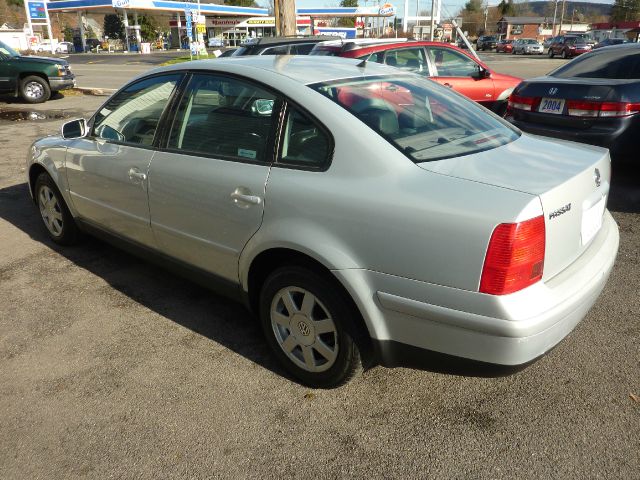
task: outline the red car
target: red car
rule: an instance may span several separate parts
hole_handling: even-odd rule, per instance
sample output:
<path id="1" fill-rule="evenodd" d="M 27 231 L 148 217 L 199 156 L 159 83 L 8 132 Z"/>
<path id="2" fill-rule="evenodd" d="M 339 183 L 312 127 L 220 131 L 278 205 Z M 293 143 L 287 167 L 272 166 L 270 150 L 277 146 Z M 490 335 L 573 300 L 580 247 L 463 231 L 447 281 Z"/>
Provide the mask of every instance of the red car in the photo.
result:
<path id="1" fill-rule="evenodd" d="M 499 41 L 496 46 L 496 53 L 511 53 L 513 49 L 513 44 L 514 40 L 510 39 L 509 40 L 505 39 Z"/>
<path id="2" fill-rule="evenodd" d="M 332 41 L 316 44 L 310 55 L 327 55 L 363 59 L 373 62 L 382 63 L 428 76 L 437 82 L 453 89 L 501 115 L 506 112 L 508 98 L 513 89 L 521 82 L 520 78 L 497 73 L 468 53 L 458 48 L 445 43 L 422 41 L 356 41 Z"/>
<path id="3" fill-rule="evenodd" d="M 590 52 L 592 49 L 590 45 L 582 38 L 577 36 L 563 35 L 554 38 L 548 50 L 548 55 L 550 59 L 557 55 L 563 58 L 571 58 L 584 53 Z"/>

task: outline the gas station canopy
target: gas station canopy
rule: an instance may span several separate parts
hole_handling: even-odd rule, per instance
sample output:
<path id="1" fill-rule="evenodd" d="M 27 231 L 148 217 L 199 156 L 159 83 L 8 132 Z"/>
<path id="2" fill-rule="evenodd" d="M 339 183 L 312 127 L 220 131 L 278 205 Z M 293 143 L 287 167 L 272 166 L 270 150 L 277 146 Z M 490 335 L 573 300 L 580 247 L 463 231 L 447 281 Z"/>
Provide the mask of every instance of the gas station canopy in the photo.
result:
<path id="1" fill-rule="evenodd" d="M 103 13 L 113 13 L 114 9 L 127 9 L 143 11 L 150 10 L 150 11 L 183 12 L 186 10 L 199 11 L 203 14 L 216 15 L 255 16 L 268 16 L 268 10 L 263 8 L 245 7 L 222 5 L 180 1 L 160 0 L 60 0 L 48 2 L 47 9 L 51 12 L 71 12 L 91 10 Z"/>

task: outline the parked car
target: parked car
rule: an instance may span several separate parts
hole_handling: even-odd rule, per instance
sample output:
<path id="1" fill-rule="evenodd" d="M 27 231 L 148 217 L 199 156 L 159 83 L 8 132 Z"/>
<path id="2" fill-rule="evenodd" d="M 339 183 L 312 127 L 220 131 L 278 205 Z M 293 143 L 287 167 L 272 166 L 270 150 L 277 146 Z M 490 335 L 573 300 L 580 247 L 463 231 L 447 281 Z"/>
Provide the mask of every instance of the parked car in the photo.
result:
<path id="1" fill-rule="evenodd" d="M 481 50 L 491 50 L 495 49 L 500 37 L 496 35 L 485 35 L 478 37 L 476 44 L 476 50 L 480 51 Z"/>
<path id="2" fill-rule="evenodd" d="M 640 44 L 633 43 L 594 50 L 557 69 L 546 76 L 523 81 L 514 91 L 509 102 L 513 123 L 527 132 L 581 142 L 609 148 L 614 160 L 638 160 L 638 139 L 640 135 Z"/>
<path id="3" fill-rule="evenodd" d="M 231 48 L 224 50 L 218 58 L 227 57 L 232 56 L 233 54 L 236 50 L 236 48 Z"/>
<path id="4" fill-rule="evenodd" d="M 74 43 L 63 41 L 65 42 L 59 42 L 56 46 L 56 50 L 55 48 L 56 53 L 71 53 L 75 52 L 75 48 L 73 44 Z"/>
<path id="5" fill-rule="evenodd" d="M 571 35 L 576 37 L 580 39 L 592 48 L 595 46 L 596 42 L 589 33 L 573 32 L 569 32 L 568 35 Z"/>
<path id="6" fill-rule="evenodd" d="M 512 48 L 512 54 L 535 54 L 542 55 L 544 52 L 544 48 L 541 43 L 534 39 L 526 38 L 522 38 L 524 39 L 519 39 L 514 42 Z"/>
<path id="7" fill-rule="evenodd" d="M 0 41 L 0 93 L 9 93 L 21 98 L 28 103 L 39 103 L 44 102 L 50 98 L 52 92 L 73 88 L 75 84 L 75 77 L 66 61 L 58 58 L 51 58 L 23 56 L 4 43 Z"/>
<path id="8" fill-rule="evenodd" d="M 45 39 L 40 43 L 33 48 L 33 50 L 37 53 L 42 53 L 47 52 L 52 53 L 52 45 L 50 40 Z"/>
<path id="9" fill-rule="evenodd" d="M 562 36 L 555 37 L 548 50 L 548 55 L 550 59 L 557 55 L 563 58 L 569 58 L 586 53 L 592 50 L 591 48 L 584 40 L 577 36 L 561 35 Z"/>
<path id="10" fill-rule="evenodd" d="M 321 36 L 276 37 L 269 37 L 251 38 L 244 42 L 231 56 L 259 55 L 308 55 L 316 44 L 330 39 L 331 37 L 319 35 Z"/>
<path id="11" fill-rule="evenodd" d="M 510 53 L 512 52 L 514 40 L 512 39 L 504 39 L 499 41 L 496 45 L 496 53 Z"/>
<path id="12" fill-rule="evenodd" d="M 210 37 L 208 40 L 208 47 L 211 48 L 219 47 L 222 48 L 225 46 L 225 42 L 222 38 Z"/>
<path id="13" fill-rule="evenodd" d="M 221 286 L 256 312 L 273 353 L 294 376 L 308 385 L 326 387 L 342 384 L 375 359 L 394 365 L 398 351 L 425 349 L 496 364 L 515 365 L 531 361 L 552 348 L 576 326 L 599 296 L 613 265 L 619 242 L 617 225 L 606 209 L 610 164 L 607 150 L 526 135 L 469 100 L 425 78 L 373 63 L 335 58 L 259 57 L 188 62 L 155 70 L 120 89 L 90 119 L 67 122 L 60 135 L 37 140 L 29 151 L 26 169 L 31 194 L 51 240 L 64 245 L 76 242 L 80 231 L 91 232 L 178 269 L 210 286 Z"/>
<path id="14" fill-rule="evenodd" d="M 629 43 L 629 40 L 625 39 L 617 38 L 607 38 L 593 46 L 593 49 L 601 48 L 603 47 L 622 44 Z"/>
<path id="15" fill-rule="evenodd" d="M 427 76 L 436 81 L 459 92 L 501 115 L 506 112 L 508 96 L 521 79 L 517 77 L 497 73 L 475 58 L 472 54 L 445 43 L 422 41 L 382 42 L 378 43 L 353 39 L 352 41 L 332 41 L 319 44 L 312 50 L 311 55 L 329 55 L 362 59 L 371 62 L 383 63 Z"/>

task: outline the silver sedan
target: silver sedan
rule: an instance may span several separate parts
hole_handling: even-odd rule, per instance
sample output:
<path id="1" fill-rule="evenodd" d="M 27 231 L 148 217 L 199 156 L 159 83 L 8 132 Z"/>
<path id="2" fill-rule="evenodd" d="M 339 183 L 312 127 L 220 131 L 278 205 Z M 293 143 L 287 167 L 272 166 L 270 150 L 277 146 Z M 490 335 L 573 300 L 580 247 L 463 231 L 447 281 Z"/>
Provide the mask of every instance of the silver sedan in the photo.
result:
<path id="1" fill-rule="evenodd" d="M 259 56 L 181 64 L 153 71 L 120 89 L 90 118 L 65 123 L 61 135 L 39 139 L 30 149 L 27 164 L 29 188 L 51 240 L 64 245 L 76 242 L 83 232 L 99 235 L 244 301 L 259 318 L 272 352 L 295 377 L 312 386 L 331 387 L 345 382 L 373 361 L 394 366 L 404 352 L 429 350 L 495 364 L 516 365 L 535 359 L 557 344 L 577 325 L 596 300 L 612 268 L 618 248 L 618 228 L 606 209 L 611 162 L 605 149 L 527 135 L 462 96 L 421 77 L 378 64 L 337 58 Z"/>

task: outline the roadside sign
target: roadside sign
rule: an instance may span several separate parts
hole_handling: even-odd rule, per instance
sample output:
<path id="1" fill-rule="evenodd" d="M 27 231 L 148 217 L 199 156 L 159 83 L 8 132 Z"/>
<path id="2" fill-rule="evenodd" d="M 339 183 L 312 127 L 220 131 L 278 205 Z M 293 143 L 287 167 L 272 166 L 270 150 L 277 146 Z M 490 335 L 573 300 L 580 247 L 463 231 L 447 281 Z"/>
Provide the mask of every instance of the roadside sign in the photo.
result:
<path id="1" fill-rule="evenodd" d="M 185 13 L 186 25 L 187 35 L 190 42 L 193 40 L 193 29 L 192 18 L 192 14 L 190 9 L 185 9 Z"/>

